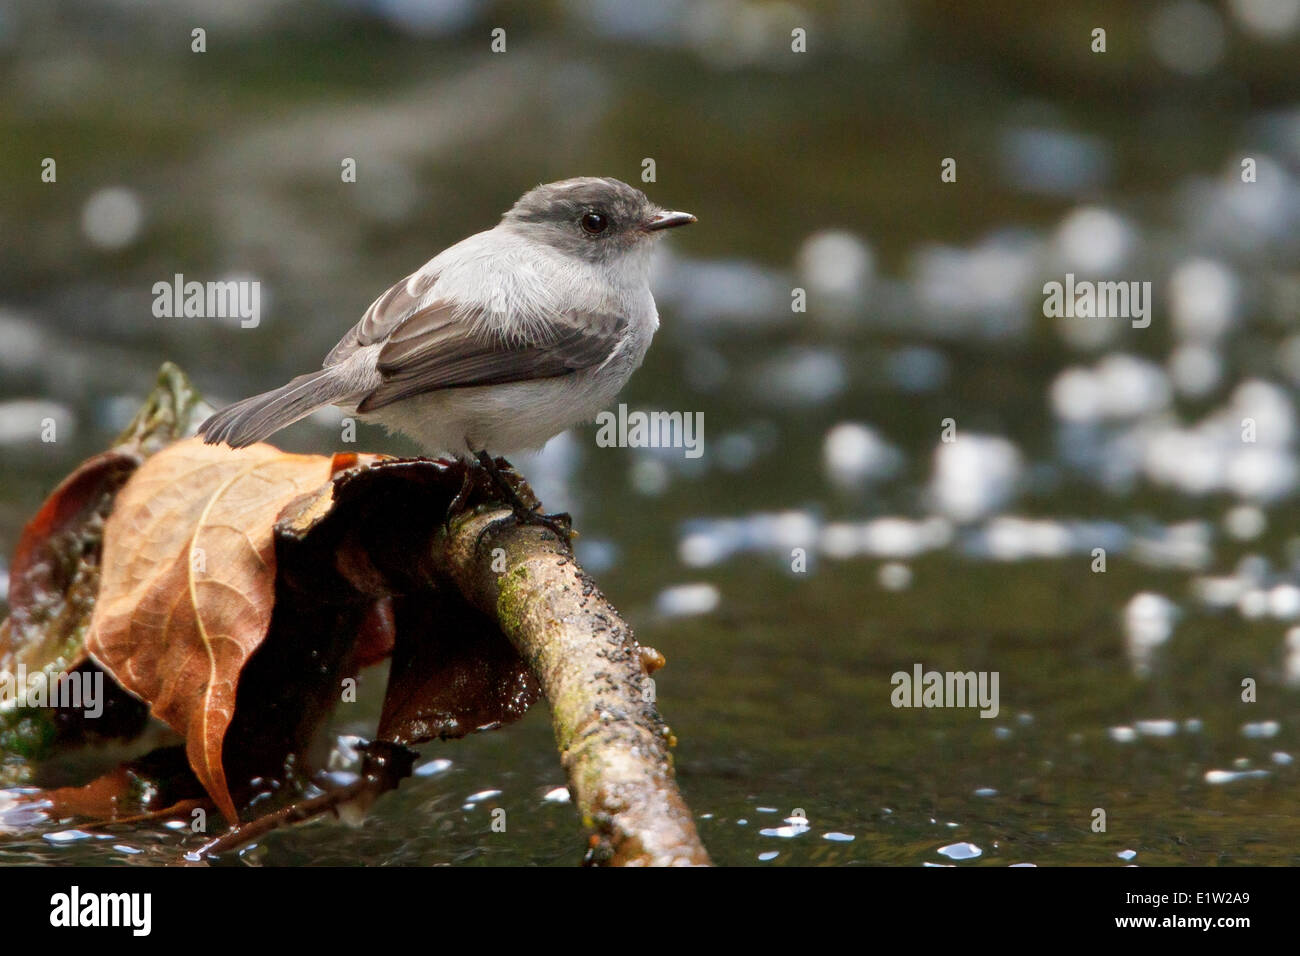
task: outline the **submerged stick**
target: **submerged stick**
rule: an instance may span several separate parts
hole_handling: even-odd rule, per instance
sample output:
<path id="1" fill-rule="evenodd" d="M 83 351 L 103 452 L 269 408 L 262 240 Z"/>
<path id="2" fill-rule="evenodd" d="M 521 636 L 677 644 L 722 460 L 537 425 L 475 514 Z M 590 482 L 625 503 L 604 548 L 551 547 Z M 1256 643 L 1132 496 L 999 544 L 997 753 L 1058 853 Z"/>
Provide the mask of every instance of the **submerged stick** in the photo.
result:
<path id="1" fill-rule="evenodd" d="M 671 734 L 655 706 L 643 652 L 625 621 L 552 533 L 533 525 L 518 525 L 507 510 L 468 514 L 454 521 L 445 541 L 434 544 L 432 559 L 438 573 L 452 579 L 468 601 L 496 622 L 532 668 L 550 705 L 556 738 L 571 790 L 585 826 L 593 832 L 589 861 L 597 865 L 709 865 L 710 861 L 696 831 L 690 811 L 675 785 L 670 748 Z"/>

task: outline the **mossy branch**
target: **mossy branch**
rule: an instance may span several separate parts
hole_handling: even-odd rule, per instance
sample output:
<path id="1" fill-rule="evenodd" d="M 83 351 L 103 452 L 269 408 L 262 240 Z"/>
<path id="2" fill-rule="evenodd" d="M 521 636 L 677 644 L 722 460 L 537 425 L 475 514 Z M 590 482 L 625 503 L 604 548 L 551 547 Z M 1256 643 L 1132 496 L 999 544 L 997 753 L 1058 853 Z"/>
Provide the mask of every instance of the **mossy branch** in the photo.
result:
<path id="1" fill-rule="evenodd" d="M 550 532 L 535 526 L 517 524 L 508 511 L 493 510 L 466 515 L 454 521 L 445 541 L 436 542 L 432 556 L 437 571 L 454 581 L 468 601 L 496 622 L 537 675 L 551 708 L 557 743 L 573 795 L 585 826 L 592 831 L 590 862 L 599 865 L 708 865 L 710 861 L 673 778 L 671 733 L 655 707 L 649 673 L 651 657 L 635 640 L 631 629 L 573 557 Z"/>

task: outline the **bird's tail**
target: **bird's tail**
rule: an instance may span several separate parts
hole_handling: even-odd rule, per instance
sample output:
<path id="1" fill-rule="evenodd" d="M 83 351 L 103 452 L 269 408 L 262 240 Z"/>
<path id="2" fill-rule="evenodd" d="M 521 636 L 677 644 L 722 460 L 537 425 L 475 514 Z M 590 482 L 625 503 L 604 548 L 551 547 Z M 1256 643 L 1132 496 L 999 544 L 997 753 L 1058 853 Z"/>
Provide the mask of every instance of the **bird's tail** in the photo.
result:
<path id="1" fill-rule="evenodd" d="M 234 448 L 241 448 L 263 440 L 279 430 L 307 416 L 316 410 L 346 398 L 355 388 L 335 366 L 296 377 L 280 388 L 244 399 L 224 408 L 207 418 L 199 427 L 198 433 L 207 444 L 225 443 Z"/>

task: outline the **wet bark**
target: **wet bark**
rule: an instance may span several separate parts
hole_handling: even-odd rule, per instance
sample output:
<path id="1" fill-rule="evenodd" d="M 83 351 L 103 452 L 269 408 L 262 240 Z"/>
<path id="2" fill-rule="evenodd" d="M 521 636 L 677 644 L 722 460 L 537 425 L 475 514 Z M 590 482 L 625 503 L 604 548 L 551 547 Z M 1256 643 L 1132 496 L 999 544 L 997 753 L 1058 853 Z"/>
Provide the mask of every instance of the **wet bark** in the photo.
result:
<path id="1" fill-rule="evenodd" d="M 537 676 L 550 706 L 557 743 L 573 797 L 585 826 L 592 832 L 589 862 L 598 865 L 708 865 L 710 861 L 675 782 L 671 749 L 674 739 L 655 706 L 650 673 L 663 658 L 638 644 L 629 626 L 555 536 L 541 527 L 517 524 L 508 511 L 496 510 L 460 516 L 433 549 L 434 566 L 475 606 L 497 623 Z"/>

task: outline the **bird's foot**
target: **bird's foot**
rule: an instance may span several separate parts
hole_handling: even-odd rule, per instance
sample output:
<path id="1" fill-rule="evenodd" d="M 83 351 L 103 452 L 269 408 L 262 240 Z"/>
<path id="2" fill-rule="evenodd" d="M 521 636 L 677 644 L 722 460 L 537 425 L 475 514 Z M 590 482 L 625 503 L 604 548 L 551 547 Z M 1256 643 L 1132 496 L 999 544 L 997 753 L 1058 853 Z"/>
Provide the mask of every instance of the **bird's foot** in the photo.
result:
<path id="1" fill-rule="evenodd" d="M 521 496 L 515 483 L 485 451 L 477 451 L 476 457 L 504 502 L 510 506 L 517 523 L 521 525 L 530 524 L 547 528 L 571 550 L 574 534 L 571 516 L 566 513 L 542 513 L 540 504 L 530 504 Z"/>
<path id="2" fill-rule="evenodd" d="M 545 527 L 558 537 L 567 547 L 572 548 L 572 539 L 577 534 L 572 527 L 572 517 L 567 513 L 542 513 L 539 507 L 531 509 L 514 509 L 514 517 L 519 524 L 531 524 Z"/>

